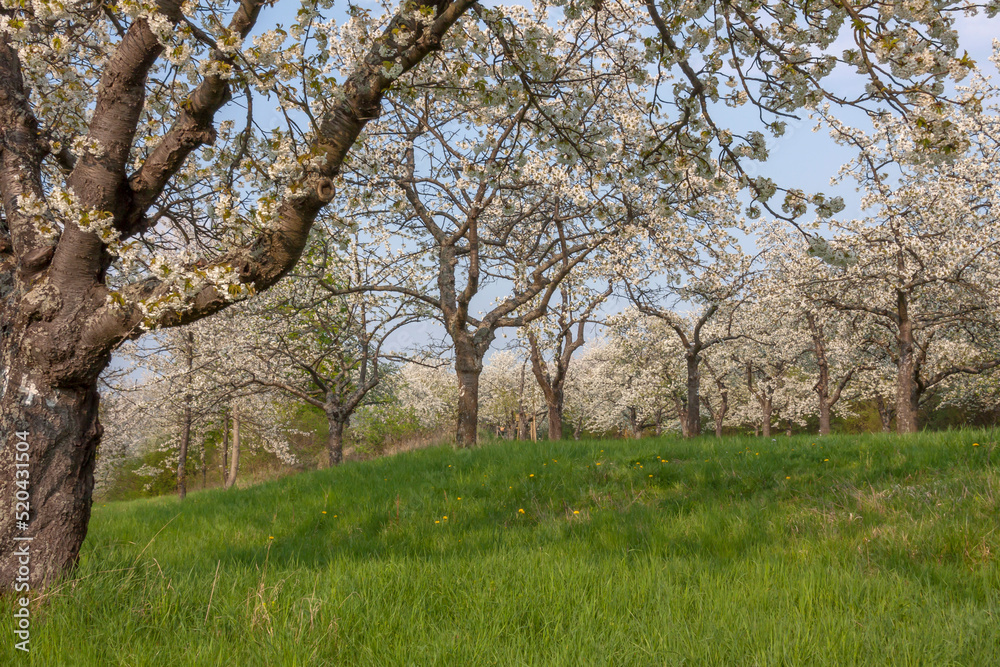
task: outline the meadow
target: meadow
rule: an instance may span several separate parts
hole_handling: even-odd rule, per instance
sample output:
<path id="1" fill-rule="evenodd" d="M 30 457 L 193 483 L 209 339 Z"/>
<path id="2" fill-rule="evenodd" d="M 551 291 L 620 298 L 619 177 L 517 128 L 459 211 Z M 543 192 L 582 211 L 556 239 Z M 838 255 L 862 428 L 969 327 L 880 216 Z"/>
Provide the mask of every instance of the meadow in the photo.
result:
<path id="1" fill-rule="evenodd" d="M 438 447 L 291 477 L 242 489 L 194 492 L 183 503 L 172 497 L 96 505 L 78 571 L 33 605 L 30 655 L 15 654 L 10 601 L 0 608 L 1 664 L 134 666 L 197 665 L 974 665 L 1000 664 L 1000 549 L 997 433 L 991 431 L 954 431 L 914 435 L 816 436 L 537 442 L 492 442 L 471 450 Z"/>

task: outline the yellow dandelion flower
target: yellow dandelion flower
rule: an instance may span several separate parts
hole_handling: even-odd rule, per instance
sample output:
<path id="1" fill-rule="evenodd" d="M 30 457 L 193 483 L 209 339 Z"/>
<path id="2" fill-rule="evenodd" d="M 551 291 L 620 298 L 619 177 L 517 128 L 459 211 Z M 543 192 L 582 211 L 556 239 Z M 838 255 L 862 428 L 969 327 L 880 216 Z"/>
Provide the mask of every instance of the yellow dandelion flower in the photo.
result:
<path id="1" fill-rule="evenodd" d="M 519 508 L 518 512 L 522 514 L 526 512 L 524 510 L 523 508 Z"/>
<path id="2" fill-rule="evenodd" d="M 269 539 L 273 540 L 274 538 L 273 536 L 269 536 Z"/>
<path id="3" fill-rule="evenodd" d="M 448 518 L 447 516 L 443 516 L 443 520 L 447 520 Z"/>
<path id="4" fill-rule="evenodd" d="M 579 514 L 580 512 L 578 510 L 574 510 L 573 513 L 575 514 Z"/>
<path id="5" fill-rule="evenodd" d="M 534 477 L 534 474 L 529 474 L 529 477 Z"/>
<path id="6" fill-rule="evenodd" d="M 651 474 L 648 476 L 651 478 L 654 476 Z"/>
<path id="7" fill-rule="evenodd" d="M 439 520 L 435 520 L 436 525 L 437 524 L 440 524 L 440 521 Z"/>
<path id="8" fill-rule="evenodd" d="M 461 500 L 463 498 L 459 497 L 458 496 L 457 500 Z"/>
<path id="9" fill-rule="evenodd" d="M 973 443 L 973 446 L 979 446 L 979 443 Z"/>
<path id="10" fill-rule="evenodd" d="M 790 476 L 786 476 L 786 479 L 790 479 Z"/>
<path id="11" fill-rule="evenodd" d="M 326 511 L 322 511 L 323 515 L 324 514 L 328 513 Z"/>
<path id="12" fill-rule="evenodd" d="M 827 459 L 824 459 L 824 461 L 829 461 L 828 457 Z"/>
<path id="13" fill-rule="evenodd" d="M 597 462 L 596 465 L 602 465 L 602 463 L 601 462 Z"/>

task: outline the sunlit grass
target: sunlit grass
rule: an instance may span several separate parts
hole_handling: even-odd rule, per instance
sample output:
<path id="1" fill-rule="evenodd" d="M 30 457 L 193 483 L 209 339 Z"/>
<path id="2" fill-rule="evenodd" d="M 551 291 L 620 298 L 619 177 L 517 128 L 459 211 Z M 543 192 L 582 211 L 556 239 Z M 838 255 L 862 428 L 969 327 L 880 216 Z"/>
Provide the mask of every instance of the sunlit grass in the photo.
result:
<path id="1" fill-rule="evenodd" d="M 472 451 L 437 448 L 285 479 L 242 490 L 192 493 L 183 504 L 171 497 L 96 507 L 78 573 L 35 609 L 30 665 L 488 665 L 827 665 L 875 664 L 984 665 L 1000 663 L 1000 593 L 997 444 L 992 432 L 950 432 L 903 438 L 892 436 L 815 437 L 489 444 Z M 0 634 L 12 638 L 9 612 L 2 613 Z"/>

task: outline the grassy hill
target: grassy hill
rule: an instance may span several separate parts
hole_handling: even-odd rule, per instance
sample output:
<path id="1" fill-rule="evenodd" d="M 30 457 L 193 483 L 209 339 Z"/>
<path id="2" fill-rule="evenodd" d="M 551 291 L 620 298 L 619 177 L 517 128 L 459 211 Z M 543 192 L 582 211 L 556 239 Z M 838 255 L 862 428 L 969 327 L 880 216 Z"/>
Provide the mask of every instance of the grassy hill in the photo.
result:
<path id="1" fill-rule="evenodd" d="M 909 437 L 867 436 L 577 442 L 497 443 L 466 451 L 438 448 L 292 477 L 241 490 L 196 492 L 181 504 L 173 497 L 96 506 L 76 578 L 49 592 L 33 616 L 30 661 L 13 653 L 11 614 L 1 611 L 2 664 L 65 665 L 652 665 L 1000 665 L 1000 481 L 996 435 L 989 432 L 950 432 Z"/>

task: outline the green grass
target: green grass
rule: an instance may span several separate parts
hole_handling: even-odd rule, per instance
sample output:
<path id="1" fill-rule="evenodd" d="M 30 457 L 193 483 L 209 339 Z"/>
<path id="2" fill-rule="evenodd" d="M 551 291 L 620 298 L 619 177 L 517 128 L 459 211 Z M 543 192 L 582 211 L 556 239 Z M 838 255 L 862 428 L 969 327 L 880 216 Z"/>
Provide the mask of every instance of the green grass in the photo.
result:
<path id="1" fill-rule="evenodd" d="M 488 444 L 470 452 L 438 448 L 288 478 L 242 490 L 194 493 L 182 504 L 173 497 L 96 506 L 78 572 L 34 609 L 30 661 L 14 655 L 10 612 L 2 609 L 0 664 L 67 665 L 616 665 L 1000 665 L 999 455 L 994 432 L 952 432 L 914 436 L 858 436 L 628 441 Z"/>

